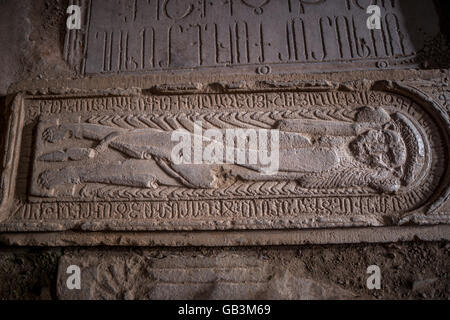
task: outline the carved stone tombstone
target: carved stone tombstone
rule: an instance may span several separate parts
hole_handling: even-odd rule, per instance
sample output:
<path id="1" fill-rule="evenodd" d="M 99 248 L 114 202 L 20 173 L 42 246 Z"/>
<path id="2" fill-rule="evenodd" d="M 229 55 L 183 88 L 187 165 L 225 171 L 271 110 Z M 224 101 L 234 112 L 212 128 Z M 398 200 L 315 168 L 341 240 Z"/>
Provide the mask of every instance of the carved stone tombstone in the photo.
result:
<path id="1" fill-rule="evenodd" d="M 290 73 L 294 69 L 305 72 L 405 68 L 418 66 L 422 64 L 436 65 L 440 59 L 446 59 L 446 53 L 438 48 L 444 42 L 439 33 L 438 16 L 434 6 L 419 0 L 345 0 L 341 1 L 323 0 L 188 0 L 184 1 L 172 0 L 81 0 L 73 3 L 80 4 L 83 10 L 83 32 L 69 30 L 65 45 L 66 60 L 85 74 L 97 74 L 165 72 L 178 72 L 194 70 L 198 72 L 247 73 L 268 74 L 272 72 Z M 380 7 L 380 29 L 368 29 L 367 21 L 371 15 L 366 10 L 371 3 Z"/>
<path id="2" fill-rule="evenodd" d="M 313 87 L 302 82 L 285 84 L 279 87 L 267 82 L 247 83 L 252 89 L 224 87 L 219 92 L 211 92 L 210 85 L 198 83 L 198 89 L 185 89 L 180 92 L 161 87 L 153 93 L 137 90 L 109 92 L 105 90 L 39 95 L 20 95 L 13 101 L 6 148 L 3 180 L 2 231 L 47 231 L 79 229 L 87 231 L 112 230 L 116 231 L 277 229 L 398 225 L 416 221 L 425 224 L 448 221 L 448 213 L 438 211 L 448 196 L 448 117 L 441 107 L 422 91 L 406 83 L 365 80 L 340 85 L 336 83 L 317 84 Z M 175 143 L 171 136 L 179 128 L 193 133 L 196 122 L 219 133 L 229 129 L 277 129 L 279 133 L 279 170 L 268 175 L 261 166 L 232 163 L 175 163 L 171 155 Z"/>
<path id="3" fill-rule="evenodd" d="M 380 30 L 367 30 L 366 2 L 351 0 L 339 2 L 319 1 L 230 0 L 226 1 L 94 1 L 75 1 L 83 7 L 83 30 L 68 32 L 65 45 L 66 59 L 80 71 L 97 77 L 71 80 L 23 82 L 12 87 L 8 105 L 7 134 L 2 146 L 0 229 L 2 242 L 18 244 L 122 244 L 209 245 L 408 240 L 417 234 L 429 239 L 449 239 L 449 89 L 447 76 L 437 71 L 403 70 L 436 58 L 428 49 L 437 48 L 440 37 L 438 24 L 427 22 L 438 19 L 434 7 L 415 1 L 376 1 L 383 10 Z M 232 141 L 247 143 L 253 129 L 265 133 L 264 141 L 277 140 L 277 154 L 272 147 L 265 151 L 277 161 L 276 171 L 261 163 L 228 162 L 226 153 L 218 154 L 217 162 L 178 162 L 172 157 L 178 143 L 172 137 L 182 131 L 191 141 L 200 141 L 194 151 L 209 149 L 214 141 L 202 135 L 207 129 L 224 138 L 231 129 L 238 133 Z M 410 20 L 418 12 L 430 19 Z M 314 72 L 352 70 L 352 72 L 310 74 Z M 355 72 L 362 69 L 395 69 L 373 71 Z M 104 78 L 98 74 L 121 74 Z M 237 154 L 241 151 L 235 146 L 232 152 Z"/>

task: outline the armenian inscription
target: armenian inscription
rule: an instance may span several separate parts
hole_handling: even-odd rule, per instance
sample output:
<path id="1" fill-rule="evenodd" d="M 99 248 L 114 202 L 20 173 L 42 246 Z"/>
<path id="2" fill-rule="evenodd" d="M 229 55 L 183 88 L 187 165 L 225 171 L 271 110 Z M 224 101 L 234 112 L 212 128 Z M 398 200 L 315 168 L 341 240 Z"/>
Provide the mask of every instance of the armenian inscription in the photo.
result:
<path id="1" fill-rule="evenodd" d="M 87 32 L 86 38 L 82 39 L 80 31 L 68 31 L 66 42 L 66 54 L 81 49 L 80 42 L 86 42 L 87 51 L 81 55 L 86 57 L 82 64 L 83 71 L 88 74 L 103 73 L 146 73 L 154 71 L 234 67 L 244 72 L 270 73 L 292 71 L 293 64 L 303 71 L 336 70 L 362 68 L 385 68 L 410 66 L 418 63 L 417 53 L 438 34 L 437 17 L 434 7 L 426 2 L 418 0 L 345 0 L 341 1 L 321 0 L 181 0 L 91 0 L 82 2 L 82 6 L 87 12 L 84 21 Z M 365 10 L 371 5 L 380 7 L 380 28 L 367 28 L 369 16 Z M 415 18 L 419 13 L 422 19 Z"/>

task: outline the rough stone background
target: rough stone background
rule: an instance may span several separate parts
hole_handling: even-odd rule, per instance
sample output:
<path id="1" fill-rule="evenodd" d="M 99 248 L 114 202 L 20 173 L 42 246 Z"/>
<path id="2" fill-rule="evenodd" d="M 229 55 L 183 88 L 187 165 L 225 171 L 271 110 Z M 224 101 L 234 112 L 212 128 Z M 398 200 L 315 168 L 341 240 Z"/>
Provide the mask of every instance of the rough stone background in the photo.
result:
<path id="1" fill-rule="evenodd" d="M 176 262 L 183 263 L 183 259 L 208 262 L 214 259 L 223 265 L 225 261 L 237 263 L 249 258 L 251 262 L 260 261 L 265 267 L 264 271 L 256 271 L 245 268 L 239 272 L 258 278 L 264 277 L 268 284 L 261 287 L 250 282 L 242 281 L 239 286 L 249 292 L 247 298 L 273 298 L 277 299 L 292 298 L 320 298 L 391 299 L 448 299 L 450 295 L 450 247 L 449 243 L 411 242 L 394 244 L 322 245 L 256 248 L 187 248 L 183 250 L 178 249 L 86 248 L 1 248 L 0 253 L 0 299 L 56 299 L 58 290 L 60 297 L 71 298 L 70 294 L 63 290 L 66 279 L 64 272 L 67 263 L 78 262 L 82 268 L 82 289 L 89 291 L 98 284 L 112 283 L 111 288 L 103 288 L 102 293 L 92 294 L 80 294 L 84 297 L 119 299 L 131 298 L 142 299 L 148 298 L 154 291 L 155 281 L 169 277 L 173 280 L 181 277 L 186 284 L 190 277 L 198 281 L 208 281 L 208 286 L 185 286 L 187 290 L 173 292 L 166 294 L 158 290 L 159 297 L 173 297 L 189 299 L 236 298 L 236 293 L 232 294 L 221 284 L 220 273 L 205 275 L 208 279 L 202 279 L 198 273 L 189 275 L 184 273 L 173 276 L 167 271 L 161 270 L 157 280 L 146 271 L 146 267 L 162 264 L 168 259 L 175 257 Z M 367 290 L 366 285 L 366 267 L 373 264 L 379 265 L 382 273 L 382 286 L 380 290 Z M 95 274 L 83 283 L 84 276 L 83 272 Z M 113 275 L 115 281 L 108 282 L 100 281 Z M 61 265 L 59 281 L 57 279 L 58 261 Z M 222 276 L 234 277 L 221 272 Z"/>
<path id="2" fill-rule="evenodd" d="M 89 266 L 98 269 L 102 261 L 110 263 L 112 268 L 134 261 L 151 258 L 154 263 L 172 254 L 181 259 L 197 255 L 210 259 L 235 255 L 264 260 L 269 267 L 266 276 L 273 283 L 259 292 L 258 298 L 335 298 L 335 293 L 342 298 L 415 299 L 450 299 L 450 245 L 446 243 L 418 242 L 383 244 L 327 245 L 251 248 L 191 248 L 177 249 L 91 248 L 87 249 L 57 248 L 0 247 L 0 299 L 57 299 L 58 263 L 62 266 L 71 259 L 87 259 Z M 71 77 L 77 76 L 63 60 L 62 47 L 64 42 L 65 12 L 68 1 L 58 0 L 38 1 L 16 0 L 0 0 L 0 103 L 4 105 L 7 88 L 13 82 L 24 79 L 46 79 L 58 76 Z M 142 281 L 154 281 L 141 274 L 136 278 L 125 277 L 111 298 L 148 298 L 149 291 L 135 291 Z M 370 291 L 365 287 L 367 265 L 378 264 L 382 271 L 382 289 Z M 218 289 L 186 291 L 185 298 L 210 298 L 220 296 L 220 285 Z M 293 279 L 304 286 L 296 291 L 285 284 Z M 450 12 L 448 3 L 441 0 L 442 12 Z M 443 30 L 448 30 L 448 18 L 443 20 Z M 224 290 L 221 297 L 227 297 Z M 60 272 L 60 282 L 64 279 Z M 0 120 L 2 130 L 4 126 Z"/>

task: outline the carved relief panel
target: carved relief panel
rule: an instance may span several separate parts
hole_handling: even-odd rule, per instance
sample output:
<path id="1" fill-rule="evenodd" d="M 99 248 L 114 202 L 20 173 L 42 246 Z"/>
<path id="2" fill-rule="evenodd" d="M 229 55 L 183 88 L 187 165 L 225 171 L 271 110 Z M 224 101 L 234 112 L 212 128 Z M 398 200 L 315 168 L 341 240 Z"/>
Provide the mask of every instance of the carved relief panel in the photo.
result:
<path id="1" fill-rule="evenodd" d="M 20 158 L 9 161 L 18 172 L 3 170 L 3 191 L 15 185 L 15 195 L 4 203 L 2 230 L 25 231 L 49 231 L 79 228 L 92 231 L 107 230 L 187 230 L 274 229 L 395 225 L 413 222 L 428 224 L 449 221 L 449 215 L 439 209 L 448 197 L 448 117 L 442 106 L 423 91 L 405 83 L 360 81 L 347 84 L 331 83 L 313 86 L 294 84 L 279 86 L 260 83 L 250 90 L 245 88 L 225 89 L 214 92 L 207 86 L 197 89 L 151 92 L 140 90 L 130 93 L 31 95 L 16 98 L 15 107 L 25 115 L 9 122 L 10 130 L 20 133 L 23 139 L 10 142 L 20 149 Z M 267 173 L 261 165 L 223 162 L 211 163 L 176 163 L 171 155 L 175 145 L 171 135 L 179 129 L 195 136 L 195 127 L 200 123 L 205 130 L 212 129 L 219 134 L 231 129 L 277 131 L 279 135 L 278 171 Z M 5 154 L 12 154 L 9 146 Z"/>

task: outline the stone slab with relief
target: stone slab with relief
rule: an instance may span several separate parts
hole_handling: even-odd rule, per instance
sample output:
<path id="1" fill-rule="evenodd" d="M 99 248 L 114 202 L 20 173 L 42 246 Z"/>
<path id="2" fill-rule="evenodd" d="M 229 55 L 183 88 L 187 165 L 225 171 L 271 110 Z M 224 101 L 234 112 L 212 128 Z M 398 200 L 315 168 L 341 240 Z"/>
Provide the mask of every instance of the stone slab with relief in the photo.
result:
<path id="1" fill-rule="evenodd" d="M 380 1 L 382 29 L 367 29 L 364 1 L 343 1 L 340 5 L 326 1 L 165 1 L 76 1 L 84 9 L 82 30 L 71 30 L 66 35 L 65 52 L 69 64 L 91 77 L 20 82 L 9 89 L 5 122 L 6 134 L 2 142 L 0 242 L 11 244 L 62 245 L 72 244 L 143 245 L 246 245 L 401 241 L 417 237 L 429 240 L 449 239 L 450 235 L 449 170 L 449 80 L 441 61 L 448 58 L 443 49 L 436 8 L 417 1 Z M 215 163 L 179 163 L 172 157 L 176 142 L 171 138 L 182 129 L 196 140 L 198 123 L 203 130 L 223 135 L 231 129 L 239 133 L 234 141 L 245 141 L 247 132 L 278 132 L 277 170 L 268 172 L 264 164 L 226 162 L 223 153 Z M 203 151 L 210 147 L 211 139 L 202 139 L 200 145 Z M 437 64 L 436 69 L 423 70 L 431 61 Z M 419 13 L 428 19 L 410 19 Z M 279 19 L 266 18 L 275 13 Z"/>

